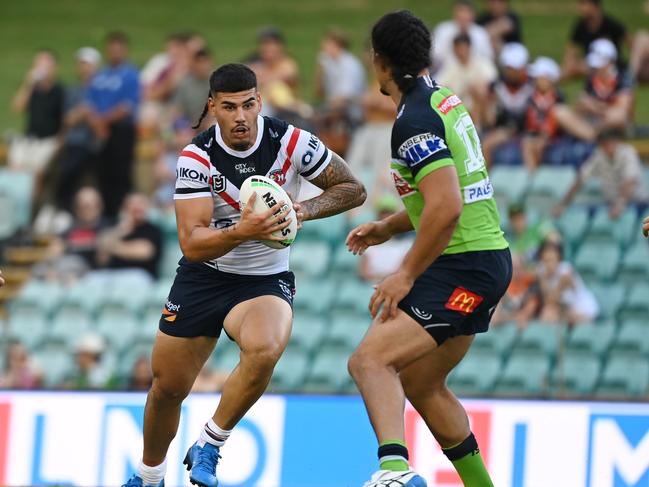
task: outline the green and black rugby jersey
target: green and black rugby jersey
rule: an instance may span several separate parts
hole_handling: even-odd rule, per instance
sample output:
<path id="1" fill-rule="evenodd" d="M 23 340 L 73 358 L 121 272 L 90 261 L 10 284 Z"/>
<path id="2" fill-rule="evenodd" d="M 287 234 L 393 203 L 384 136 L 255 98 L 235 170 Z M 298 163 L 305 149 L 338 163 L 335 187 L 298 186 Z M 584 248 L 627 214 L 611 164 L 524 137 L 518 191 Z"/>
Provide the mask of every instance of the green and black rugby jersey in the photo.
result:
<path id="1" fill-rule="evenodd" d="M 493 195 L 493 188 L 489 178 L 476 129 L 468 112 L 459 97 L 447 88 L 438 86 L 429 76 L 418 77 L 416 87 L 402 97 L 393 128 L 391 141 L 392 153 L 391 173 L 398 192 L 416 231 L 418 231 L 424 200 L 418 186 L 423 177 L 438 169 L 447 166 L 455 166 L 458 175 L 464 206 L 458 223 L 447 248 L 442 254 L 455 254 L 474 251 L 506 249 L 508 245 L 501 230 L 498 210 Z"/>

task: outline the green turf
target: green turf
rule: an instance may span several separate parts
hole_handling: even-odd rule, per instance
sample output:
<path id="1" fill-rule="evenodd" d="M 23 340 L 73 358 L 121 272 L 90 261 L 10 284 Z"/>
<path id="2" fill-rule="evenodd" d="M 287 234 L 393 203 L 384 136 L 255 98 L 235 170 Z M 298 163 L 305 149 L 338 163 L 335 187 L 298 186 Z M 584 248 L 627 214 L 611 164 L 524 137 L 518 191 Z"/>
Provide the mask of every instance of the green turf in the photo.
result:
<path id="1" fill-rule="evenodd" d="M 80 45 L 100 46 L 106 32 L 113 29 L 125 30 L 132 37 L 132 59 L 140 66 L 154 53 L 161 49 L 165 35 L 174 31 L 190 29 L 203 33 L 214 52 L 217 63 L 240 60 L 253 51 L 255 33 L 259 27 L 272 24 L 285 30 L 290 53 L 297 58 L 301 68 L 301 90 L 306 99 L 312 99 L 315 61 L 321 35 L 331 24 L 343 27 L 351 33 L 354 52 L 361 53 L 371 25 L 383 12 L 399 8 L 409 8 L 422 17 L 432 26 L 449 17 L 452 0 L 417 0 L 403 1 L 375 0 L 248 0 L 231 1 L 215 0 L 110 0 L 0 0 L 0 57 L 2 64 L 0 75 L 0 131 L 22 127 L 21 118 L 9 111 L 10 99 L 30 65 L 33 52 L 40 47 L 53 47 L 60 55 L 63 80 L 72 80 L 73 54 Z M 512 4 L 523 16 L 524 37 L 533 55 L 549 55 L 559 59 L 571 25 L 574 21 L 576 0 L 513 0 Z M 606 0 L 610 11 L 634 30 L 648 24 L 649 18 L 642 13 L 642 0 Z M 649 124 L 649 88 L 642 88 L 638 96 L 637 120 Z M 575 93 L 575 86 L 568 93 Z"/>

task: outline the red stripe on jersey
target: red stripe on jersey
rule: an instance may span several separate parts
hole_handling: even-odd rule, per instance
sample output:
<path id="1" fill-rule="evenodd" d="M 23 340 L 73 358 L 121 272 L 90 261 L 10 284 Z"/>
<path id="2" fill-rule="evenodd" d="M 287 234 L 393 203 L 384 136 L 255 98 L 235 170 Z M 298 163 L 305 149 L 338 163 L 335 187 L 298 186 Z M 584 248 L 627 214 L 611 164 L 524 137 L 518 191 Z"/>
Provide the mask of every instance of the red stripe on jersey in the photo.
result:
<path id="1" fill-rule="evenodd" d="M 295 127 L 294 130 L 290 138 L 289 143 L 287 149 L 287 157 L 282 168 L 282 174 L 286 175 L 291 164 L 291 158 L 297 143 L 301 130 Z"/>
<path id="2" fill-rule="evenodd" d="M 193 159 L 197 161 L 205 166 L 209 169 L 210 169 L 210 163 L 205 159 L 199 155 L 194 152 L 186 150 L 183 150 L 180 154 L 181 157 L 188 157 Z"/>
<path id="3" fill-rule="evenodd" d="M 224 191 L 217 193 L 225 202 L 237 211 L 240 211 L 240 207 L 239 203 L 232 198 L 229 194 Z"/>

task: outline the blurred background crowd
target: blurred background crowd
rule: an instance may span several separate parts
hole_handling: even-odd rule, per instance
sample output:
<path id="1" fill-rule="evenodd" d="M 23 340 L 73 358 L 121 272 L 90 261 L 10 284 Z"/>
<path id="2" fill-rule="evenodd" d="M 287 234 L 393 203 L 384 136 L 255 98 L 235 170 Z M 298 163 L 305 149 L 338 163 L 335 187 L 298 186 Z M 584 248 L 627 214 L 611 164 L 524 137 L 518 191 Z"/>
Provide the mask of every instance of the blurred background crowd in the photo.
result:
<path id="1" fill-rule="evenodd" d="M 559 39 L 544 39 L 548 43 L 565 45 L 563 56 L 554 59 L 537 46 L 533 57 L 527 45 L 526 17 L 518 13 L 516 0 L 456 0 L 445 14 L 448 19 L 430 25 L 434 41 L 430 69 L 437 82 L 454 90 L 467 106 L 479 131 L 515 264 L 513 283 L 494 316 L 493 332 L 477 339 L 473 357 L 452 379 L 468 394 L 506 394 L 646 397 L 649 392 L 649 345 L 646 316 L 649 311 L 649 243 L 639 235 L 639 222 L 649 206 L 649 170 L 642 160 L 649 156 L 649 127 L 636 123 L 637 93 L 649 79 L 649 31 L 632 30 L 616 17 L 614 1 L 571 0 L 572 28 Z M 7 138 L 0 168 L 0 243 L 7 284 L 2 290 L 3 388 L 147 389 L 151 380 L 148 353 L 179 255 L 173 210 L 176 155 L 199 132 L 215 123 L 209 116 L 194 130 L 206 103 L 210 73 L 224 60 L 200 31 L 171 32 L 141 67 L 131 62 L 130 49 L 138 41 L 122 31 L 110 31 L 101 45 L 79 45 L 75 53 L 59 53 L 55 45 L 37 51 L 12 100 L 12 109 L 23 116 L 25 130 Z M 369 46 L 351 46 L 349 31 L 331 25 L 320 38 L 312 86 L 303 86 L 305 68 L 291 54 L 293 41 L 280 26 L 264 26 L 250 40 L 250 54 L 240 59 L 257 73 L 264 115 L 276 116 L 315 133 L 346 160 L 368 189 L 368 201 L 361 210 L 325 221 L 307 223 L 291 255 L 298 282 L 294 337 L 274 379 L 276 390 L 354 391 L 341 365 L 370 322 L 365 308 L 372 284 L 396 269 L 414 237 L 410 234 L 370 249 L 360 260 L 346 253 L 342 241 L 352 224 L 399 211 L 400 204 L 389 173 L 391 126 L 397 112 L 391 100 L 380 94 L 372 73 Z M 218 390 L 225 370 L 236 362 L 237 352 L 224 343 L 195 385 L 196 390 Z M 59 76 L 59 66 L 74 64 L 76 79 L 64 83 Z M 649 2 L 637 2 L 637 15 L 649 16 Z M 638 373 L 628 380 L 629 366 Z"/>

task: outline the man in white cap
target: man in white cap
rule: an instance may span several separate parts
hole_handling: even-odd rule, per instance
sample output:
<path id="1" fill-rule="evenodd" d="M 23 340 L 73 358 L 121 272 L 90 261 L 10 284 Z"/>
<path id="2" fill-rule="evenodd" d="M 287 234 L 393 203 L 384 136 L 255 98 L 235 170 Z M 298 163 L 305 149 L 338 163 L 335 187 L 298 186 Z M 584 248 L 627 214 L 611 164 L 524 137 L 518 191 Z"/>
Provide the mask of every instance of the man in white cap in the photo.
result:
<path id="1" fill-rule="evenodd" d="M 632 81 L 628 73 L 619 69 L 617 65 L 618 53 L 613 43 L 607 39 L 597 39 L 591 45 L 590 50 L 586 58 L 590 71 L 584 90 L 578 102 L 578 109 L 590 122 L 597 131 L 611 128 L 624 130 L 631 119 L 633 98 L 632 91 Z"/>
<path id="2" fill-rule="evenodd" d="M 504 46 L 499 57 L 501 76 L 496 82 L 492 84 L 485 100 L 475 104 L 476 118 L 484 121 L 488 131 L 482 141 L 483 152 L 488 162 L 493 162 L 493 153 L 496 148 L 514 137 L 521 135 L 524 128 L 526 112 L 534 87 L 528 80 L 527 68 L 529 53 L 526 47 L 519 43 L 509 43 Z"/>
<path id="3" fill-rule="evenodd" d="M 97 49 L 90 47 L 81 47 L 76 54 L 76 69 L 79 82 L 67 88 L 66 95 L 64 123 L 66 130 L 66 136 L 60 159 L 60 167 L 59 178 L 56 190 L 56 202 L 60 209 L 71 210 L 73 197 L 81 185 L 82 179 L 92 168 L 92 158 L 97 148 L 97 141 L 88 124 L 89 111 L 84 101 L 87 89 L 92 78 L 97 71 L 101 63 L 101 54 Z"/>
<path id="4" fill-rule="evenodd" d="M 542 161 L 545 148 L 565 132 L 579 139 L 587 141 L 593 141 L 596 135 L 594 129 L 584 120 L 580 117 L 566 104 L 564 95 L 557 86 L 561 73 L 560 67 L 553 59 L 546 57 L 539 57 L 530 65 L 528 72 L 534 83 L 535 88 L 530 100 L 526 115 L 525 128 L 525 135 L 522 142 L 523 159 L 526 166 L 530 171 L 535 170 Z"/>

